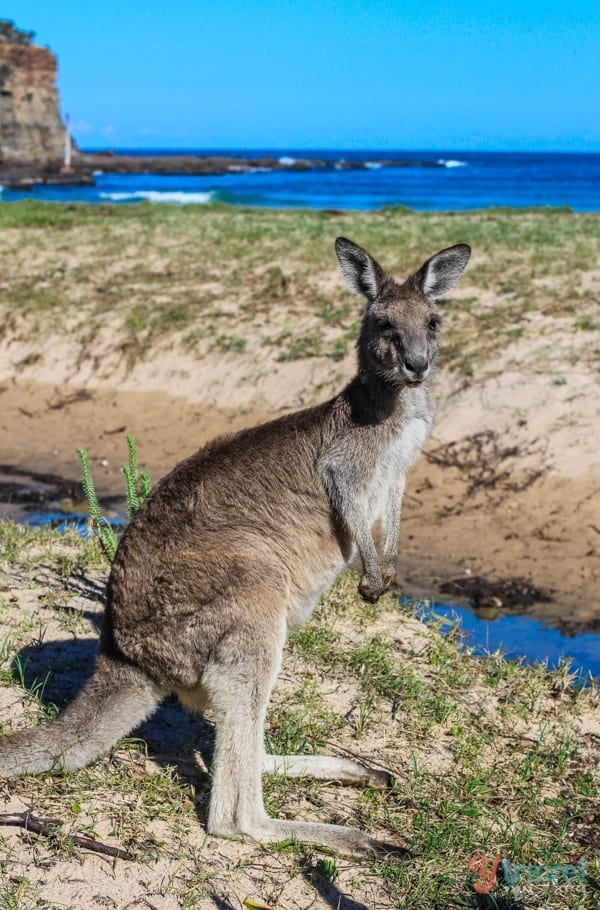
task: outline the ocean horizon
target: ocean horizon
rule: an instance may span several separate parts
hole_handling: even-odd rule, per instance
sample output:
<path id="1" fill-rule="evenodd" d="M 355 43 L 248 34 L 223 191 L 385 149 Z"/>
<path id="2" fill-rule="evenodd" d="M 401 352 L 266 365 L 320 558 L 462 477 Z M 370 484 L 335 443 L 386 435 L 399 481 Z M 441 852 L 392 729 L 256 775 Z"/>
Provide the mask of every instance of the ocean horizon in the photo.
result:
<path id="1" fill-rule="evenodd" d="M 94 186 L 36 185 L 27 190 L 2 188 L 0 200 L 8 202 L 29 198 L 49 201 L 130 204 L 143 201 L 188 204 L 220 202 L 243 206 L 355 210 L 375 210 L 396 206 L 422 211 L 457 211 L 502 206 L 520 208 L 543 206 L 571 208 L 575 212 L 600 212 L 600 153 L 580 152 L 480 152 L 453 150 L 381 150 L 265 149 L 113 148 L 114 155 L 171 157 L 176 155 L 233 156 L 249 159 L 268 157 L 278 159 L 284 169 L 234 167 L 226 174 L 195 175 L 120 174 L 96 172 Z M 296 159 L 322 159 L 328 166 L 301 170 L 290 169 Z M 361 162 L 362 169 L 346 169 L 345 162 Z M 404 162 L 402 167 L 384 164 L 392 159 Z"/>

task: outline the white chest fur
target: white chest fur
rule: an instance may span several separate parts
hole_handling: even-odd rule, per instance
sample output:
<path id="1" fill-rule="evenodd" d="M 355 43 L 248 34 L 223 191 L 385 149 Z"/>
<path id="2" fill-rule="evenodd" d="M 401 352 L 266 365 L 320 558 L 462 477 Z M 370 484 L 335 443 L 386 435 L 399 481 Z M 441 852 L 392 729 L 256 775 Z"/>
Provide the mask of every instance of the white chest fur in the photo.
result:
<path id="1" fill-rule="evenodd" d="M 396 485 L 416 459 L 428 435 L 430 424 L 429 420 L 421 416 L 413 416 L 403 420 L 397 432 L 382 452 L 375 466 L 369 485 L 369 513 L 371 521 L 375 521 L 382 514 L 389 496 L 393 496 Z"/>

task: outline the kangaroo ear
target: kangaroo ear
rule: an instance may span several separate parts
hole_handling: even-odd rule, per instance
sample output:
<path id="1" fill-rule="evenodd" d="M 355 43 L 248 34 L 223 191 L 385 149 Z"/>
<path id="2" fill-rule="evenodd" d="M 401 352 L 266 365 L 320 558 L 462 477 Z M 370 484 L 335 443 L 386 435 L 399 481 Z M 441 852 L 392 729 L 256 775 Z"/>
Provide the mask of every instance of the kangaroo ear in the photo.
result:
<path id="1" fill-rule="evenodd" d="M 437 299 L 442 297 L 454 287 L 465 269 L 471 254 L 471 248 L 466 244 L 459 244 L 441 251 L 429 259 L 419 270 L 415 276 L 425 296 L 431 299 Z"/>
<path id="2" fill-rule="evenodd" d="M 335 249 L 338 262 L 347 287 L 354 293 L 365 298 L 371 303 L 377 297 L 385 276 L 384 270 L 362 247 L 343 237 L 338 237 L 335 242 Z"/>

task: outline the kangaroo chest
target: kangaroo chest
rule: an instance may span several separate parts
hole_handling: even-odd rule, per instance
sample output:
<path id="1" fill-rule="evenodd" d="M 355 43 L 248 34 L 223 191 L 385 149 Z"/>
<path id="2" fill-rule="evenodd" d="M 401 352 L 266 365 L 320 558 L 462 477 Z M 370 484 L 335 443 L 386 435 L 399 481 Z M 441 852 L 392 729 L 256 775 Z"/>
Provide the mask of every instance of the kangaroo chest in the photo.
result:
<path id="1" fill-rule="evenodd" d="M 399 478 L 404 476 L 409 467 L 416 459 L 427 437 L 430 423 L 426 418 L 414 416 L 405 420 L 396 434 L 384 444 L 373 465 L 370 476 L 367 480 L 367 487 L 369 502 L 369 512 L 373 520 L 381 514 L 389 496 L 393 495 L 393 490 Z"/>

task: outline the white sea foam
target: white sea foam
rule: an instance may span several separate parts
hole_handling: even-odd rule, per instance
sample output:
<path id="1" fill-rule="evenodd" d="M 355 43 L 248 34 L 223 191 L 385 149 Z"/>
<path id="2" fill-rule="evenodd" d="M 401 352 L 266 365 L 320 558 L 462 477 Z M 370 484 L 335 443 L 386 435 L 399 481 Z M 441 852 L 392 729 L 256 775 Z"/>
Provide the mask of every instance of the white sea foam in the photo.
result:
<path id="1" fill-rule="evenodd" d="M 101 198 L 113 201 L 125 201 L 146 200 L 152 202 L 174 203 L 181 204 L 204 204 L 210 202 L 214 194 L 211 192 L 190 192 L 176 191 L 140 190 L 141 191 L 123 192 L 104 192 L 99 194 Z"/>
<path id="2" fill-rule="evenodd" d="M 92 171 L 93 176 L 100 176 L 104 174 L 104 171 L 100 169 L 99 169 Z"/>
<path id="3" fill-rule="evenodd" d="M 289 156 L 283 156 L 278 159 L 280 165 L 286 167 L 293 166 L 296 162 L 297 159 Z"/>
<path id="4" fill-rule="evenodd" d="M 228 171 L 235 173 L 265 173 L 270 172 L 272 168 L 255 166 L 243 165 L 228 165 Z"/>
<path id="5" fill-rule="evenodd" d="M 382 167 L 383 167 L 383 162 L 377 161 L 366 161 L 365 163 L 365 167 L 369 169 L 378 169 Z"/>
<path id="6" fill-rule="evenodd" d="M 447 168 L 459 167 L 463 166 L 467 166 L 467 162 L 459 160 L 450 159 L 446 160 L 447 159 L 438 159 L 436 163 L 442 165 Z"/>
<path id="7" fill-rule="evenodd" d="M 4 186 L 2 185 L 0 185 L 0 193 L 2 193 L 4 189 Z"/>

